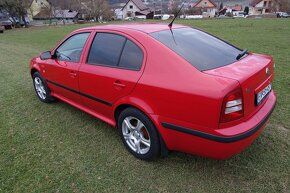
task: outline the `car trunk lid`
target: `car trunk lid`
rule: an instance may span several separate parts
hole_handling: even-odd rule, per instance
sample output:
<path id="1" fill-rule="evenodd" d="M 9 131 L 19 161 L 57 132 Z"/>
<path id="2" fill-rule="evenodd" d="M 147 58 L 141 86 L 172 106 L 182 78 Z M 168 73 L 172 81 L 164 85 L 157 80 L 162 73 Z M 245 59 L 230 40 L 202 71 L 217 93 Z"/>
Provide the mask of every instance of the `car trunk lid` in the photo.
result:
<path id="1" fill-rule="evenodd" d="M 217 76 L 225 77 L 239 81 L 242 89 L 244 110 L 244 116 L 246 117 L 255 112 L 267 97 L 266 96 L 271 89 L 271 85 L 273 78 L 273 74 L 274 68 L 273 61 L 272 57 L 256 54 L 250 54 L 242 59 L 232 64 L 218 68 L 210 70 L 203 72 L 205 73 Z M 259 98 L 260 100 L 256 99 Z"/>

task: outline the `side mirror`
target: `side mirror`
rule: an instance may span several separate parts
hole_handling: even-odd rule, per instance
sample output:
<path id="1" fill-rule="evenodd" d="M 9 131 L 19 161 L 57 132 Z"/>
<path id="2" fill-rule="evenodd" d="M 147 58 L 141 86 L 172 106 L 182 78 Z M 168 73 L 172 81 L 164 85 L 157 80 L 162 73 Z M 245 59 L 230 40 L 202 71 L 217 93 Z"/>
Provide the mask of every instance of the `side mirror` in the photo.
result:
<path id="1" fill-rule="evenodd" d="M 51 52 L 49 51 L 45 52 L 44 52 L 40 55 L 40 59 L 43 60 L 47 60 L 52 58 Z"/>

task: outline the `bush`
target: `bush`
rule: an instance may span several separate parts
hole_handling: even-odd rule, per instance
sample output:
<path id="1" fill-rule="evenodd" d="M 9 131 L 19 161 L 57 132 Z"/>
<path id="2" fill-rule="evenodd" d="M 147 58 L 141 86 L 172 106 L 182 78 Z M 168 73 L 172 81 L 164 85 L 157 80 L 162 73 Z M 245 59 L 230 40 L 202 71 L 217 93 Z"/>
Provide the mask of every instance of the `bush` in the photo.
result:
<path id="1" fill-rule="evenodd" d="M 0 26 L 0 33 L 4 33 L 5 28 L 2 26 Z"/>

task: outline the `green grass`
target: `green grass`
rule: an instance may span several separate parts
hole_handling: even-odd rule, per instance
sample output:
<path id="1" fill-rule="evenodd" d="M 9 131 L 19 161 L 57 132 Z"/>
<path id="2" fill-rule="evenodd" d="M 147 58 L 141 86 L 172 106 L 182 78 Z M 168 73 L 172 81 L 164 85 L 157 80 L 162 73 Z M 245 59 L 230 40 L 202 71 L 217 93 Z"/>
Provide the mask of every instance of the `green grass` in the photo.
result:
<path id="1" fill-rule="evenodd" d="M 31 58 L 43 51 L 50 49 L 70 31 L 84 26 L 79 25 L 60 27 L 48 27 L 24 29 L 17 29 L 0 34 L 0 192 L 223 192 L 290 192 L 290 144 L 289 140 L 290 114 L 290 19 L 236 19 L 234 20 L 209 20 L 177 21 L 188 25 L 198 27 L 225 39 L 242 48 L 247 48 L 252 52 L 268 54 L 274 57 L 276 65 L 274 88 L 278 97 L 278 103 L 269 123 L 262 134 L 250 147 L 240 154 L 226 161 L 217 161 L 177 152 L 173 152 L 165 159 L 159 159 L 153 162 L 145 162 L 136 159 L 125 150 L 115 129 L 91 116 L 76 109 L 62 102 L 47 104 L 41 103 L 34 93 L 28 63 Z"/>

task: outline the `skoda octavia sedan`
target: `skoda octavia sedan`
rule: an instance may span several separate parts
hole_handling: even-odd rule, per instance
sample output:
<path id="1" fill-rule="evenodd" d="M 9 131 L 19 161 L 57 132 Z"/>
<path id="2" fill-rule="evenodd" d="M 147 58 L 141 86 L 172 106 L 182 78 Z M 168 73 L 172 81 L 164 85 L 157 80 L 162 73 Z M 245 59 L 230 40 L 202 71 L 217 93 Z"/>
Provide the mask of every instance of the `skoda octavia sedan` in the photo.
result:
<path id="1" fill-rule="evenodd" d="M 30 66 L 34 87 L 37 95 L 40 100 L 47 103 L 57 99 L 61 100 L 117 128 L 127 150 L 139 159 L 149 160 L 165 154 L 169 151 L 180 151 L 188 153 L 218 159 L 225 159 L 239 153 L 251 144 L 259 135 L 265 126 L 275 106 L 276 98 L 272 88 L 274 66 L 272 57 L 248 52 L 240 49 L 220 39 L 200 30 L 180 25 L 175 25 L 171 28 L 164 24 L 126 24 L 122 25 L 111 25 L 92 27 L 77 30 L 69 34 L 54 48 L 32 59 Z"/>

